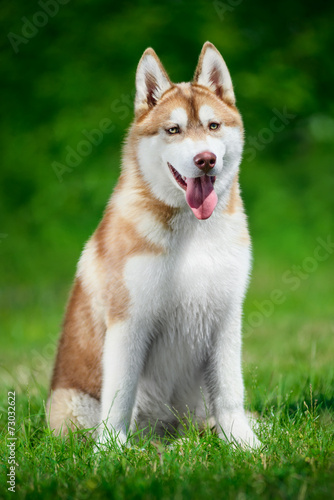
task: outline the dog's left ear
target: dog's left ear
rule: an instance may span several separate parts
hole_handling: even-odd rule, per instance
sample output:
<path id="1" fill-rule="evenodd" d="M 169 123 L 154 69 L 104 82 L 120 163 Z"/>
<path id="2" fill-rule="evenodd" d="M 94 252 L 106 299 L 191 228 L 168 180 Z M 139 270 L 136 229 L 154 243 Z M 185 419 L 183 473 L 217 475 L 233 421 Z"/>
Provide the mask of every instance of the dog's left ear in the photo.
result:
<path id="1" fill-rule="evenodd" d="M 195 73 L 194 82 L 204 86 L 211 90 L 219 97 L 229 104 L 234 105 L 235 103 L 235 97 L 231 78 L 226 63 L 219 52 L 211 42 L 206 42 L 203 46 Z"/>
<path id="2" fill-rule="evenodd" d="M 154 107 L 157 101 L 158 101 L 165 91 L 171 88 L 172 84 L 160 60 L 152 48 L 145 49 L 145 51 L 138 65 L 136 76 L 136 87 L 135 112 L 137 116 Z"/>

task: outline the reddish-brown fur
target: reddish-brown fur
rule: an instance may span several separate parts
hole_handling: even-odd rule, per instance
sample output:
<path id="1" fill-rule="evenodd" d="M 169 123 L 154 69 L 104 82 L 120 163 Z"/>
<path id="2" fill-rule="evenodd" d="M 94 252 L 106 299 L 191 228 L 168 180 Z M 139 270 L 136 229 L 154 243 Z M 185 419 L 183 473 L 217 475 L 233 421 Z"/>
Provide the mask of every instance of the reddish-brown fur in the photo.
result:
<path id="1" fill-rule="evenodd" d="M 99 283 L 103 306 L 107 303 L 106 318 L 106 323 L 92 314 L 91 298 L 83 283 L 81 278 L 76 278 L 67 309 L 51 384 L 52 391 L 59 388 L 75 388 L 99 399 L 101 390 L 101 362 L 104 339 L 107 326 L 113 322 L 125 319 L 128 315 L 129 301 L 129 295 L 123 279 L 123 270 L 128 257 L 137 254 L 149 253 L 158 254 L 164 250 L 139 235 L 134 224 L 120 214 L 111 203 L 105 213 L 104 217 L 93 236 L 91 240 L 95 243 L 97 264 L 101 269 L 101 274 L 103 281 Z M 133 177 L 139 194 L 139 204 L 142 203 L 142 207 L 138 206 L 138 210 L 144 209 L 148 210 L 153 208 L 156 214 L 160 215 L 160 220 L 166 224 L 168 219 L 171 215 L 171 209 L 152 197 L 144 183 L 140 183 L 140 173 Z M 116 187 L 115 194 L 122 189 L 125 180 L 121 177 L 119 183 Z"/>
<path id="2" fill-rule="evenodd" d="M 91 308 L 89 298 L 83 287 L 80 279 L 76 279 L 68 305 L 59 346 L 51 385 L 51 389 L 62 388 L 73 388 L 85 392 L 98 399 L 100 398 L 101 384 L 101 360 L 105 331 L 105 327 L 101 322 L 97 323 L 93 321 Z"/>
<path id="3" fill-rule="evenodd" d="M 124 266 L 130 256 L 147 253 L 158 254 L 164 252 L 163 248 L 153 243 L 140 234 L 135 225 L 142 213 L 150 212 L 158 223 L 166 230 L 170 230 L 170 222 L 178 209 L 171 207 L 156 199 L 145 182 L 139 169 L 136 154 L 136 144 L 141 137 L 156 134 L 164 123 L 168 121 L 172 108 L 183 107 L 188 115 L 187 136 L 199 139 L 206 133 L 200 124 L 198 114 L 202 105 L 210 105 L 223 120 L 224 125 L 243 128 L 241 117 L 236 107 L 228 100 L 224 101 L 205 87 L 194 83 L 173 85 L 153 107 L 137 113 L 135 122 L 130 130 L 128 140 L 124 151 L 123 172 L 115 189 L 113 198 L 107 208 L 103 219 L 91 239 L 95 250 L 94 257 L 99 276 L 94 276 L 101 300 L 101 306 L 105 314 L 98 315 L 94 309 L 91 296 L 94 292 L 85 281 L 85 275 L 76 278 L 67 308 L 51 385 L 51 389 L 76 389 L 90 395 L 99 400 L 101 393 L 101 381 L 102 373 L 101 362 L 105 333 L 108 326 L 114 322 L 127 319 L 130 299 L 123 276 Z M 226 213 L 230 215 L 243 207 L 239 193 L 238 178 L 236 175 Z M 131 193 L 131 202 L 121 210 L 115 201 L 118 195 L 123 193 Z"/>

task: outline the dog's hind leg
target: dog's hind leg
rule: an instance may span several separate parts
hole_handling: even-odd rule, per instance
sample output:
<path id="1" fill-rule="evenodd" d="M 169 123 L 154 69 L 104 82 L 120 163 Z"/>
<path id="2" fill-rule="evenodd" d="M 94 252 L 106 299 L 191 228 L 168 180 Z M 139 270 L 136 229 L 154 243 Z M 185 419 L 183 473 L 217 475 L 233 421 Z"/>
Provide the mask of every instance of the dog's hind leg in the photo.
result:
<path id="1" fill-rule="evenodd" d="M 86 394 L 75 389 L 70 389 L 58 388 L 52 392 L 47 402 L 46 409 L 46 416 L 50 429 L 55 431 L 57 435 L 65 436 L 68 432 L 69 427 L 72 430 L 85 428 L 90 429 L 98 425 L 100 417 L 100 403 L 94 398 Z"/>

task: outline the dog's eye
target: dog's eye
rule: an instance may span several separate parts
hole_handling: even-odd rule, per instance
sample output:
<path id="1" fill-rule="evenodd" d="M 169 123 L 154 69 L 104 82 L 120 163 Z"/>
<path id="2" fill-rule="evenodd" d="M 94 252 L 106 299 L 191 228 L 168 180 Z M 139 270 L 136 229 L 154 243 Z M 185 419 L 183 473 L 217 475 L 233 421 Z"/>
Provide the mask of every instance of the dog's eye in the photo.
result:
<path id="1" fill-rule="evenodd" d="M 218 129 L 220 125 L 217 123 L 213 122 L 209 124 L 209 129 L 212 130 L 216 130 Z"/>
<path id="2" fill-rule="evenodd" d="M 167 133 L 171 135 L 177 134 L 181 132 L 180 131 L 179 127 L 175 126 L 176 127 L 172 127 L 168 129 L 167 128 Z"/>

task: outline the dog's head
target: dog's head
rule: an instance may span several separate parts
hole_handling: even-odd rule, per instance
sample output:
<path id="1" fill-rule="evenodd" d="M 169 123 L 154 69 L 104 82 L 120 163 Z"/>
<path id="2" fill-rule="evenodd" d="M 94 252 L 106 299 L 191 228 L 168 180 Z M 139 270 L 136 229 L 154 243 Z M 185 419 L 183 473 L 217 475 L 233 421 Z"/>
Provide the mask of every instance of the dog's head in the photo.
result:
<path id="1" fill-rule="evenodd" d="M 241 158 L 243 142 L 243 129 L 241 117 L 235 106 L 235 98 L 231 78 L 225 62 L 213 44 L 206 42 L 202 49 L 193 82 L 177 84 L 172 83 L 155 52 L 150 48 L 145 51 L 139 63 L 136 76 L 135 122 L 134 127 L 137 160 L 143 176 L 156 197 L 173 207 L 189 206 L 198 219 L 206 219 L 211 216 L 219 200 L 223 198 L 237 172 Z"/>

